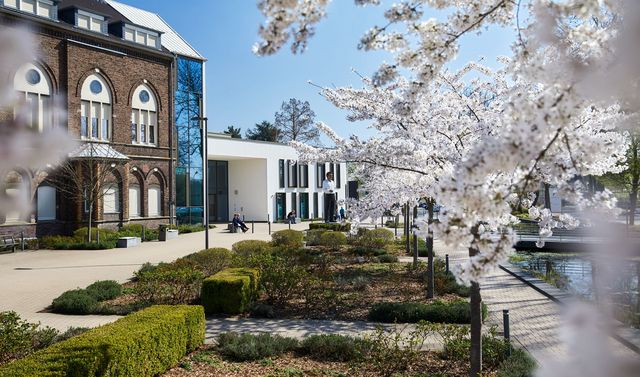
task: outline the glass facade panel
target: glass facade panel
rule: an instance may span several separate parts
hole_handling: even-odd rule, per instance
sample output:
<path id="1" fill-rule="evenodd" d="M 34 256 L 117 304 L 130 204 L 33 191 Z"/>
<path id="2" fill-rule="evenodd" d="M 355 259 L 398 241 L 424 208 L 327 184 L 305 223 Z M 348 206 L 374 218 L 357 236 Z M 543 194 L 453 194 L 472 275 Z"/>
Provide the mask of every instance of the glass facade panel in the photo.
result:
<path id="1" fill-rule="evenodd" d="M 284 193 L 276 193 L 276 219 L 274 220 L 284 220 L 286 215 L 286 194 Z"/>
<path id="2" fill-rule="evenodd" d="M 299 217 L 303 218 L 304 219 L 308 219 L 309 217 L 309 194 L 307 193 L 300 193 L 300 201 L 299 205 L 300 209 Z"/>
<path id="3" fill-rule="evenodd" d="M 178 151 L 176 173 L 176 211 L 179 223 L 202 223 L 204 214 L 203 201 L 203 168 L 202 133 L 199 121 L 190 119 L 203 116 L 200 106 L 203 89 L 203 71 L 202 62 L 179 56 L 177 60 L 177 86 L 175 96 L 175 114 Z M 147 134 L 150 142 L 151 142 L 151 135 Z"/>

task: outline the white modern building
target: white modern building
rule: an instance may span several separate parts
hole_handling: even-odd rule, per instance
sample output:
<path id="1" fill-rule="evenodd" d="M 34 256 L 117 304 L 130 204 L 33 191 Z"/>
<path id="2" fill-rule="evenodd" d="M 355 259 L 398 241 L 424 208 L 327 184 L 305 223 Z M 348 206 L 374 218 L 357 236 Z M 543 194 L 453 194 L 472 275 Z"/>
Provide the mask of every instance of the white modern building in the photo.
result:
<path id="1" fill-rule="evenodd" d="M 292 209 L 296 210 L 298 217 L 304 219 L 323 218 L 323 204 L 322 182 L 327 172 L 332 171 L 335 178 L 338 200 L 345 199 L 347 191 L 347 174 L 346 163 L 328 163 L 298 164 L 296 149 L 284 144 L 232 138 L 224 134 L 208 133 L 208 197 L 210 222 L 226 222 L 232 219 L 234 213 L 238 213 L 248 221 L 272 221 L 283 220 Z"/>

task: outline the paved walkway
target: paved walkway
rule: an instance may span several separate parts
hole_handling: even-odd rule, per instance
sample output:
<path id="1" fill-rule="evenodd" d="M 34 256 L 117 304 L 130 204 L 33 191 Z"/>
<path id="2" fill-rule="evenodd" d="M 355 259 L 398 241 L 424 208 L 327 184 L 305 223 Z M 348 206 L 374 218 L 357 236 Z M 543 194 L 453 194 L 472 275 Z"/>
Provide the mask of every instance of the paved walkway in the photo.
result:
<path id="1" fill-rule="evenodd" d="M 40 312 L 50 305 L 53 299 L 65 291 L 79 287 L 83 288 L 97 280 L 114 280 L 125 283 L 146 262 L 156 263 L 169 262 L 204 248 L 204 232 L 180 235 L 178 239 L 165 242 L 148 242 L 134 248 L 90 251 L 58 250 L 42 250 L 0 255 L 0 311 L 15 310 L 23 319 L 64 330 L 71 326 L 82 327 L 92 327 L 114 321 L 118 316 L 71 316 Z M 226 224 L 220 225 L 215 229 L 210 230 L 210 247 L 223 247 L 230 248 L 232 244 L 240 240 L 251 239 L 270 240 L 267 223 L 255 224 L 255 233 L 239 233 L 233 234 L 226 232 Z M 289 225 L 281 224 L 272 224 L 272 231 L 287 229 Z M 301 230 L 308 228 L 308 223 L 291 225 L 293 229 Z"/>
<path id="2" fill-rule="evenodd" d="M 481 292 L 483 301 L 488 305 L 489 313 L 485 326 L 496 325 L 499 331 L 503 331 L 503 309 L 508 309 L 510 316 L 510 330 L 512 338 L 539 360 L 560 358 L 567 354 L 567 349 L 559 337 L 562 311 L 563 307 L 532 288 L 502 269 L 496 269 L 481 282 Z M 450 257 L 450 264 L 454 265 L 468 258 L 468 252 L 464 250 L 455 251 L 436 240 L 434 247 L 438 255 L 442 257 L 448 253 Z M 610 337 L 609 341 L 612 348 L 619 354 L 637 358 L 639 356 Z"/>

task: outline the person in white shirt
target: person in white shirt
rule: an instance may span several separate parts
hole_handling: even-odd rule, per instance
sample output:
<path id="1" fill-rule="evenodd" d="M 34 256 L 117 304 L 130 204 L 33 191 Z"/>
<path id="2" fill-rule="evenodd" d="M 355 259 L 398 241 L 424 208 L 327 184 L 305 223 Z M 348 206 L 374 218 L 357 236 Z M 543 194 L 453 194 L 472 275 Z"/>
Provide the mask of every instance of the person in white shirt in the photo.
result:
<path id="1" fill-rule="evenodd" d="M 328 172 L 326 175 L 326 178 L 323 182 L 322 186 L 324 194 L 324 219 L 325 223 L 335 222 L 336 204 L 336 197 L 334 177 L 332 172 Z"/>

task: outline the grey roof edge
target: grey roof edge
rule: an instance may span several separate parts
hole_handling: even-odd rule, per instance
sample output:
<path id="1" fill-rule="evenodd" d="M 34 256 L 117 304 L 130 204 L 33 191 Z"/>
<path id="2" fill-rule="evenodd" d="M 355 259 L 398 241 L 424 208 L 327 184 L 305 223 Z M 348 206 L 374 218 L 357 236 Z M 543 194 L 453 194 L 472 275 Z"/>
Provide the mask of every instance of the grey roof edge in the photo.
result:
<path id="1" fill-rule="evenodd" d="M 144 9 L 116 0 L 110 0 L 105 3 L 110 6 L 117 12 L 121 14 L 126 18 L 129 19 L 128 17 L 110 4 L 110 2 L 116 3 L 124 6 L 133 8 L 152 14 L 156 16 L 183 42 L 192 50 L 197 54 L 197 56 L 189 55 L 181 53 L 180 54 L 172 52 L 172 53 L 192 58 L 205 62 L 208 60 L 196 49 L 179 33 L 174 29 L 172 25 L 165 20 L 162 16 L 155 12 Z M 143 27 L 143 25 L 139 25 Z"/>
<path id="2" fill-rule="evenodd" d="M 156 13 L 153 13 L 163 22 L 177 35 L 180 39 L 194 51 L 198 56 L 188 56 L 190 57 L 198 59 L 204 61 L 205 63 L 208 59 L 204 57 L 201 53 L 190 44 L 187 40 L 183 38 L 181 34 L 176 31 L 162 16 Z"/>

